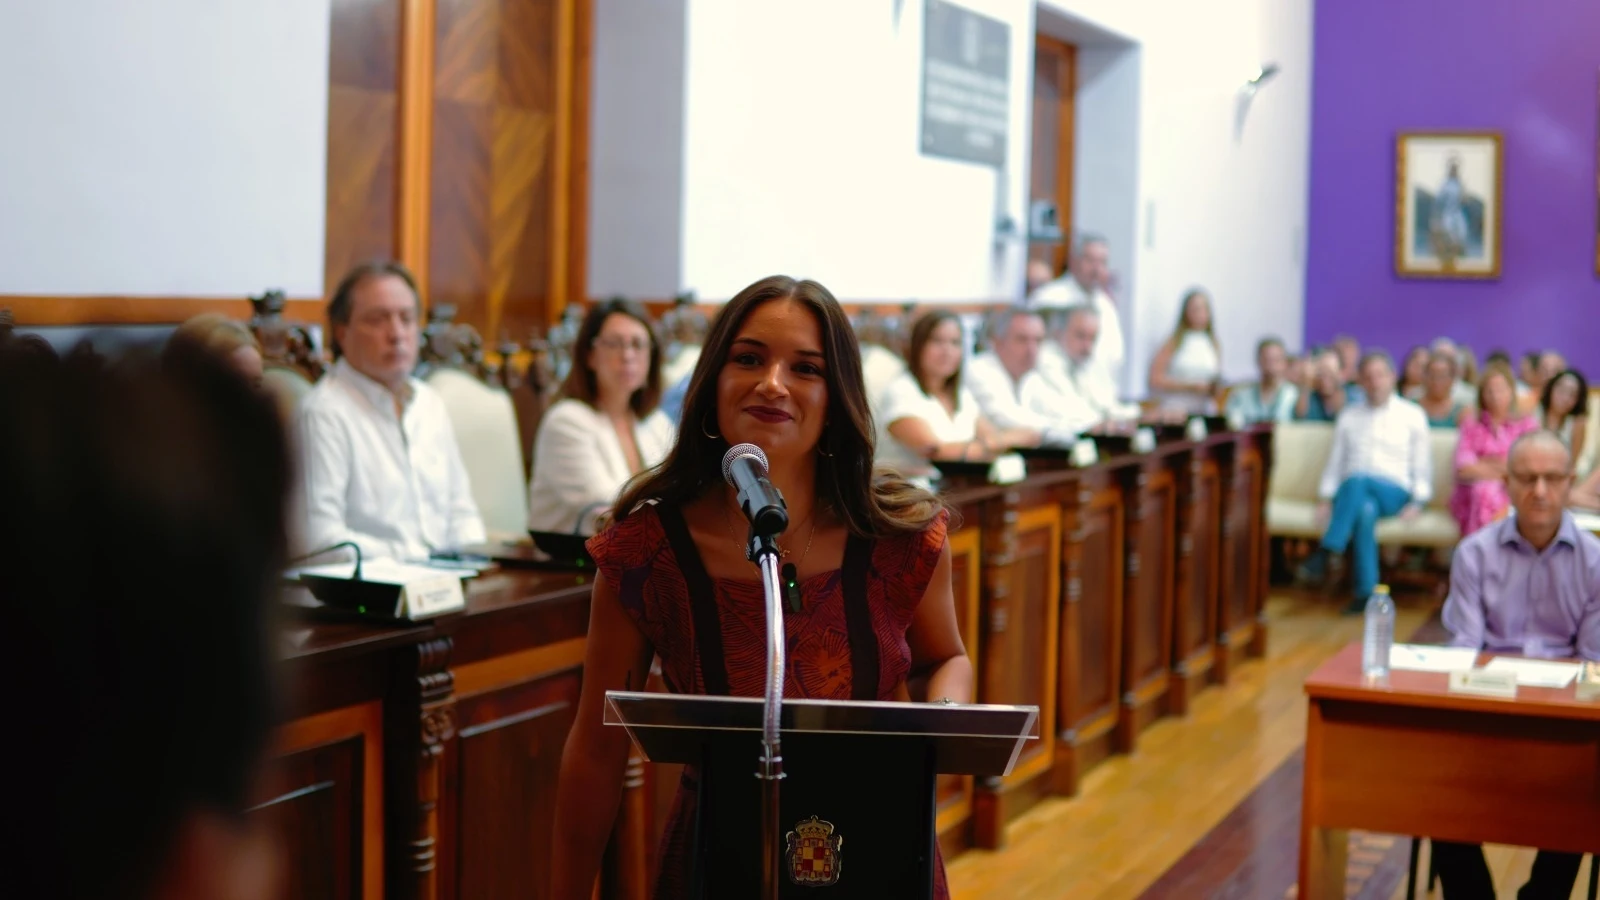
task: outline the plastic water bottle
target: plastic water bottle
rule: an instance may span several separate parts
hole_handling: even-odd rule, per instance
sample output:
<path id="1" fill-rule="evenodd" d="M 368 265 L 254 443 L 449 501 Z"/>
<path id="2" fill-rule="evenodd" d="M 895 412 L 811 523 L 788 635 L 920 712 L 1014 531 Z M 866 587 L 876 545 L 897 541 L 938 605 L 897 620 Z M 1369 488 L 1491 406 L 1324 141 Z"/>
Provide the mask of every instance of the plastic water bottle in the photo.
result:
<path id="1" fill-rule="evenodd" d="M 1390 651 L 1393 643 L 1395 608 L 1387 585 L 1378 584 L 1366 605 L 1365 612 L 1362 670 L 1365 677 L 1372 679 L 1385 678 L 1390 672 Z"/>

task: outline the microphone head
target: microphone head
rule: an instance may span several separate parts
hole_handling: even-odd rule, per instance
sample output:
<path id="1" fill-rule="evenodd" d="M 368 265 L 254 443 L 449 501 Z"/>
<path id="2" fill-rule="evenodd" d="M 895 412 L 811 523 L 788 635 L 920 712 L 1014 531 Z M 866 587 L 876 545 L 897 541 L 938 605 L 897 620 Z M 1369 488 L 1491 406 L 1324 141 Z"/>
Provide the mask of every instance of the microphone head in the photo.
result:
<path id="1" fill-rule="evenodd" d="M 732 446 L 726 453 L 722 463 L 722 471 L 725 481 L 730 485 L 734 485 L 732 473 L 732 467 L 735 461 L 742 457 L 748 457 L 756 461 L 761 474 L 765 475 L 768 470 L 768 461 L 764 452 L 759 446 L 749 443 L 743 443 Z"/>

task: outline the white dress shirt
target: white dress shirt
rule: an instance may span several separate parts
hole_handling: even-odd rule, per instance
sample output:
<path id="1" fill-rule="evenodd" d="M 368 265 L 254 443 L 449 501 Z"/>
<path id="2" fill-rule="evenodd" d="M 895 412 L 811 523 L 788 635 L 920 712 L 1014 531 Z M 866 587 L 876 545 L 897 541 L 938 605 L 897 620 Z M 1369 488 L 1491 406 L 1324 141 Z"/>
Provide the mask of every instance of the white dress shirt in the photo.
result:
<path id="1" fill-rule="evenodd" d="M 1089 411 L 1095 424 L 1105 421 L 1137 419 L 1140 412 L 1138 405 L 1119 401 L 1117 387 L 1109 371 L 1093 358 L 1081 363 L 1075 363 L 1064 353 L 1058 353 L 1041 364 L 1040 372 L 1051 389 Z"/>
<path id="2" fill-rule="evenodd" d="M 1100 417 L 1076 396 L 1065 395 L 1053 388 L 1037 370 L 1026 371 L 1020 380 L 1013 380 L 994 352 L 984 352 L 965 363 L 963 374 L 965 384 L 977 401 L 979 410 L 990 423 L 1001 429 L 1028 429 L 1040 431 L 1045 445 L 1070 446 L 1079 433 L 1095 424 Z"/>
<path id="3" fill-rule="evenodd" d="M 1382 406 L 1374 406 L 1364 401 L 1347 404 L 1337 417 L 1331 451 L 1319 487 L 1319 496 L 1326 501 L 1332 499 L 1342 482 L 1353 475 L 1375 476 L 1394 483 L 1407 491 L 1413 504 L 1424 505 L 1432 498 L 1431 439 L 1426 414 L 1417 404 L 1393 394 Z"/>
<path id="4" fill-rule="evenodd" d="M 1125 340 L 1116 303 L 1104 290 L 1097 288 L 1090 294 L 1070 273 L 1037 288 L 1029 297 L 1028 306 L 1035 309 L 1061 308 L 1086 304 L 1090 304 L 1099 312 L 1100 330 L 1093 352 L 1093 359 L 1103 365 L 1111 376 L 1114 385 L 1122 383 L 1126 352 Z"/>
<path id="5" fill-rule="evenodd" d="M 360 546 L 363 558 L 426 559 L 431 552 L 455 550 L 487 539 L 446 408 L 438 394 L 422 382 L 410 378 L 402 414 L 396 414 L 395 397 L 386 387 L 358 372 L 342 358 L 301 402 L 297 431 L 302 448 L 303 483 L 301 553 L 349 540 Z"/>
<path id="6" fill-rule="evenodd" d="M 881 397 L 875 464 L 892 467 L 909 476 L 924 475 L 935 471 L 926 458 L 906 447 L 887 430 L 890 425 L 902 419 L 915 418 L 923 420 L 941 444 L 974 440 L 980 413 L 977 400 L 965 386 L 959 389 L 956 412 L 952 415 L 937 398 L 925 394 L 913 375 L 908 370 L 892 380 Z"/>
<path id="7" fill-rule="evenodd" d="M 535 443 L 532 479 L 529 488 L 529 528 L 536 531 L 594 534 L 599 516 L 609 510 L 632 475 L 618 435 L 609 418 L 582 401 L 568 398 L 555 403 L 542 417 Z M 669 418 L 658 408 L 636 424 L 633 435 L 642 466 L 647 470 L 663 461 L 676 440 L 676 431 Z"/>
<path id="8" fill-rule="evenodd" d="M 907 371 L 904 360 L 892 350 L 879 344 L 870 343 L 861 345 L 862 366 L 864 386 L 867 393 L 869 408 L 876 420 L 881 418 L 880 403 L 889 386 L 898 376 Z"/>

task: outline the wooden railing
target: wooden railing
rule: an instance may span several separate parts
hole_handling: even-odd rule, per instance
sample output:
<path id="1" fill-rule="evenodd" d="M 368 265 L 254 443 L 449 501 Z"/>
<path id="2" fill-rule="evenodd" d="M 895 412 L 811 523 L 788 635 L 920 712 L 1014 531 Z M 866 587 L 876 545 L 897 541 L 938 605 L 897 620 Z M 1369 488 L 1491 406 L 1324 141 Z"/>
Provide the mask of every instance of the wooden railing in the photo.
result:
<path id="1" fill-rule="evenodd" d="M 1197 691 L 1230 678 L 1243 658 L 1265 650 L 1266 537 L 1262 519 L 1272 434 L 1265 428 L 1210 436 L 1203 441 L 1169 440 L 1146 454 L 1116 453 L 1085 469 L 1030 462 L 1030 477 L 1014 485 L 952 484 L 944 495 L 963 520 L 950 537 L 956 604 L 983 702 L 1039 704 L 1042 730 L 1006 779 L 942 779 L 938 828 L 947 859 L 967 848 L 1000 846 L 1007 823 L 1046 796 L 1074 794 L 1087 770 L 1112 754 L 1133 751 L 1145 727 L 1164 715 L 1183 715 Z M 283 732 L 263 809 L 291 835 L 289 896 L 470 898 L 544 895 L 560 758 L 579 695 L 590 586 L 586 573 L 503 569 L 473 582 L 467 613 L 409 629 L 329 623 L 299 625 L 287 652 L 294 720 Z M 633 759 L 627 767 L 624 798 L 601 886 L 604 897 L 644 898 L 652 881 L 656 843 L 678 776 Z"/>

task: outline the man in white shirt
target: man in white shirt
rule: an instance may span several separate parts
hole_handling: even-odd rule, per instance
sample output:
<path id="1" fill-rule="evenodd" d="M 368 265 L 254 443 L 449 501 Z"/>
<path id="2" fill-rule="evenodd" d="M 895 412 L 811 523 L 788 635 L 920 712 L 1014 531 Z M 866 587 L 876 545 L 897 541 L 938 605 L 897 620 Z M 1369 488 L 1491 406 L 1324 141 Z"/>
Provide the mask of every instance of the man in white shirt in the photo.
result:
<path id="1" fill-rule="evenodd" d="M 1110 374 L 1094 355 L 1101 324 L 1097 310 L 1092 305 L 1084 304 L 1067 309 L 1063 314 L 1062 326 L 1057 336 L 1060 353 L 1053 358 L 1042 361 L 1039 370 L 1047 385 L 1075 404 L 1086 406 L 1096 425 L 1114 421 L 1137 420 L 1140 408 L 1135 404 L 1119 402 L 1117 387 Z"/>
<path id="2" fill-rule="evenodd" d="M 1316 520 L 1327 525 L 1319 548 L 1301 567 L 1299 575 L 1305 581 L 1324 580 L 1330 555 L 1341 555 L 1348 549 L 1352 552 L 1354 599 L 1347 612 L 1360 613 L 1378 581 L 1378 551 L 1375 533 L 1378 519 L 1398 515 L 1404 520 L 1414 519 L 1431 497 L 1431 442 L 1426 415 L 1418 405 L 1394 393 L 1395 369 L 1388 354 L 1375 350 L 1363 356 L 1358 370 L 1366 401 L 1348 404 L 1336 420 L 1332 449 L 1321 480 Z"/>
<path id="3" fill-rule="evenodd" d="M 357 544 L 364 558 L 418 560 L 485 540 L 485 533 L 444 403 L 432 389 L 410 375 L 418 360 L 420 298 L 410 272 L 394 262 L 360 265 L 341 282 L 328 307 L 336 365 L 302 401 L 298 423 L 303 472 L 303 551 L 317 550 L 347 541 Z"/>
<path id="4" fill-rule="evenodd" d="M 996 312 L 989 324 L 992 349 L 974 357 L 964 367 L 964 378 L 985 417 L 999 429 L 1030 429 L 1041 433 L 1041 444 L 1049 446 L 1070 446 L 1080 432 L 1093 425 L 1100 418 L 1078 398 L 1064 395 L 1051 387 L 1037 370 L 1041 349 L 1046 336 L 1043 320 L 1036 312 L 1011 306 Z"/>
<path id="5" fill-rule="evenodd" d="M 1029 296 L 1028 306 L 1038 309 L 1063 308 L 1089 304 L 1098 312 L 1101 332 L 1093 349 L 1094 360 L 1105 368 L 1114 386 L 1122 384 L 1125 356 L 1125 341 L 1116 304 L 1106 290 L 1110 275 L 1108 243 L 1104 237 L 1094 234 L 1083 234 L 1078 239 L 1072 251 L 1068 272 L 1060 278 L 1042 285 Z"/>

